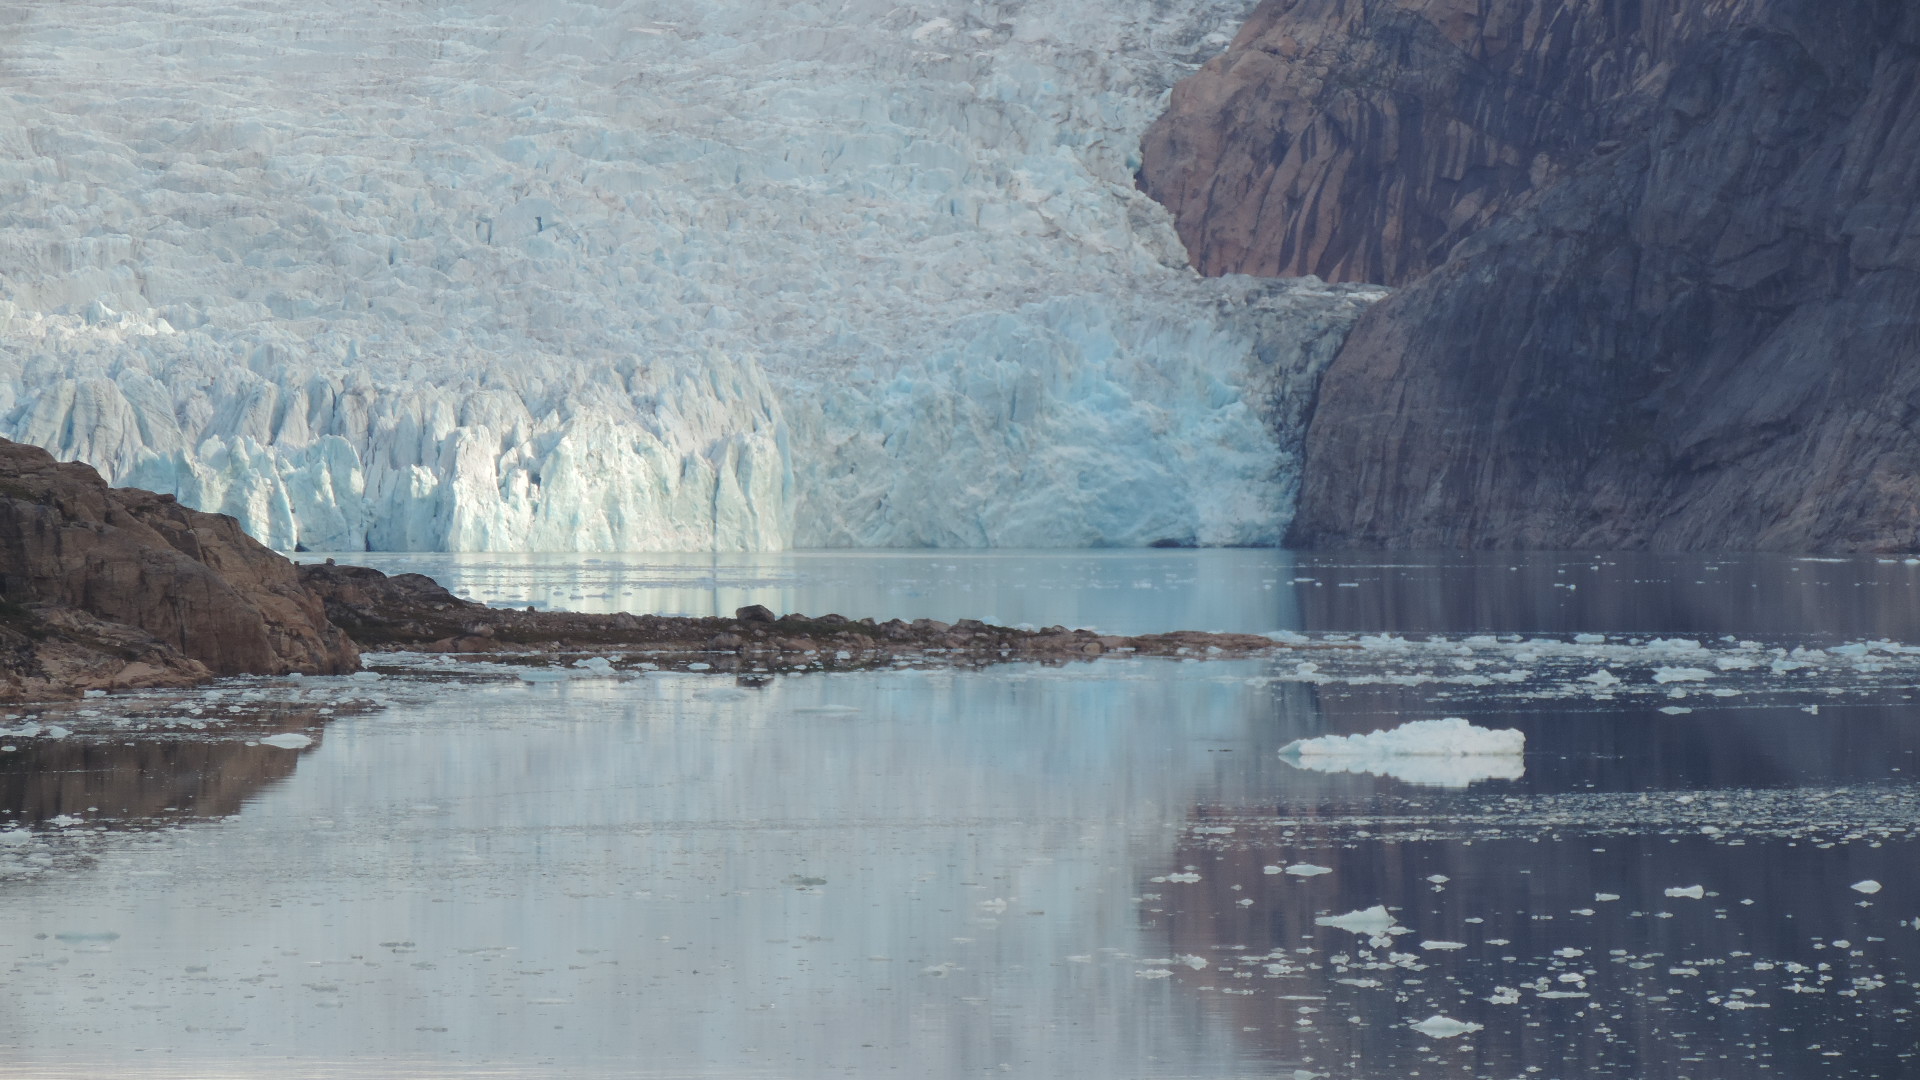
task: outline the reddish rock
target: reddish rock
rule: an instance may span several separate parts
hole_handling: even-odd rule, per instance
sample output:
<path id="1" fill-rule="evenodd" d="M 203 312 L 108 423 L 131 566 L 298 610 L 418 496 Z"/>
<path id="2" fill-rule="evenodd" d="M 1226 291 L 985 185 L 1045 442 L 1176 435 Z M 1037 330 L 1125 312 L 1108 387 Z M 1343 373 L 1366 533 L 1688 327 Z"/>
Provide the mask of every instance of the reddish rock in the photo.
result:
<path id="1" fill-rule="evenodd" d="M 233 518 L 189 510 L 170 497 L 133 489 L 111 489 L 88 465 L 58 463 L 42 449 L 0 440 L 0 599 L 9 611 L 17 664 L 11 672 L 18 686 L 60 684 L 63 677 L 45 667 L 58 654 L 73 688 L 180 684 L 209 674 L 335 674 L 358 668 L 357 646 L 327 620 L 320 600 L 300 584 L 294 564 L 244 534 Z M 99 654 L 92 667 L 73 651 Z M 86 687 L 72 681 L 84 667 Z"/>

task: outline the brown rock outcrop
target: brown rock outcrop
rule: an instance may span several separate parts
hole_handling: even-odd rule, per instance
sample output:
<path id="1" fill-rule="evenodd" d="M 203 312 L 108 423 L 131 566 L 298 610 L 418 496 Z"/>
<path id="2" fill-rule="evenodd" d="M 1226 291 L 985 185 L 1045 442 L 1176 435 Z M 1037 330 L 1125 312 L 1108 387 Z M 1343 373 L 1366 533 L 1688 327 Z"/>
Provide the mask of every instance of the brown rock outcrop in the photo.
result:
<path id="1" fill-rule="evenodd" d="M 1920 244 L 1920 7 L 1894 0 L 1834 5 L 1813 0 L 1267 0 L 1232 50 L 1182 89 L 1142 172 L 1148 187 L 1171 201 L 1203 266 L 1412 282 L 1365 314 L 1322 380 L 1308 434 L 1302 496 L 1289 542 L 1305 546 L 1631 547 L 1812 550 L 1915 549 L 1920 536 Z"/>
<path id="2" fill-rule="evenodd" d="M 245 535 L 231 517 L 192 511 L 169 497 L 134 489 L 112 489 L 87 465 L 57 462 L 40 448 L 0 440 L 0 615 L 13 695 L 55 689 L 179 684 L 224 674 L 342 673 L 358 668 L 355 643 L 327 621 L 322 603 L 301 584 L 292 563 Z"/>

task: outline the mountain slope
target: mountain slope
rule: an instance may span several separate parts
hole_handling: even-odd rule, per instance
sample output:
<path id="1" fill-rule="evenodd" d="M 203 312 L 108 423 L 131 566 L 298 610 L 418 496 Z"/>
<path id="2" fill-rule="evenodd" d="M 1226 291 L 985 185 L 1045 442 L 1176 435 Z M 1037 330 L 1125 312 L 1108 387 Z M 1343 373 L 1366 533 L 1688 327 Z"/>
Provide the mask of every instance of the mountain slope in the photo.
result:
<path id="1" fill-rule="evenodd" d="M 1913 196 L 1920 165 L 1920 11 L 1890 0 L 1835 6 L 1804 0 L 1551 2 L 1273 0 L 1176 101 L 1239 103 L 1165 124 L 1214 127 L 1212 157 L 1182 164 L 1179 190 L 1220 192 L 1247 175 L 1242 163 L 1279 147 L 1272 132 L 1333 126 L 1350 136 L 1339 167 L 1350 181 L 1314 188 L 1315 217 L 1253 213 L 1236 238 L 1242 249 L 1282 252 L 1322 220 L 1375 235 L 1375 246 L 1338 264 L 1350 274 L 1412 282 L 1365 315 L 1323 378 L 1309 429 L 1302 499 L 1289 539 L 1303 545 L 1908 549 L 1920 546 L 1920 223 Z M 1246 85 L 1231 90 L 1236 54 L 1277 56 L 1319 32 L 1318 52 L 1370 57 L 1369 66 L 1315 83 L 1289 68 L 1255 88 L 1271 98 L 1254 108 Z M 1201 224 L 1200 251 L 1226 252 L 1227 217 L 1204 201 L 1173 207 L 1183 223 Z M 1356 101 L 1388 101 L 1412 126 L 1342 125 Z M 1527 175 L 1473 170 L 1534 151 Z M 1145 178 L 1172 174 L 1150 142 Z"/>

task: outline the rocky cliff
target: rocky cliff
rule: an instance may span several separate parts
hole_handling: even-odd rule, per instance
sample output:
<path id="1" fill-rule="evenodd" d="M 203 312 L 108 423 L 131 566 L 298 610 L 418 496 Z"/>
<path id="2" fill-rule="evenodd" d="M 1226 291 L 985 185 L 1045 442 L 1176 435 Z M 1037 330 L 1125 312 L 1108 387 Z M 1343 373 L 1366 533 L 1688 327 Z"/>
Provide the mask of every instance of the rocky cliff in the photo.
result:
<path id="1" fill-rule="evenodd" d="M 41 449 L 0 440 L 0 700 L 130 686 L 182 685 L 225 674 L 341 673 L 358 668 L 358 648 L 325 617 L 321 601 L 301 584 L 293 564 L 244 534 L 232 518 L 189 510 L 168 496 L 132 489 L 111 489 L 91 467 L 57 462 Z"/>
<path id="2" fill-rule="evenodd" d="M 1267 0 L 1227 53 L 1175 92 L 1171 111 L 1148 139 L 1141 183 L 1173 208 L 1198 266 L 1211 272 L 1311 273 L 1405 285 L 1362 319 L 1323 379 L 1309 432 L 1302 499 L 1290 541 L 1304 545 L 1909 549 L 1920 546 L 1920 294 L 1920 7 L 1892 0 Z"/>

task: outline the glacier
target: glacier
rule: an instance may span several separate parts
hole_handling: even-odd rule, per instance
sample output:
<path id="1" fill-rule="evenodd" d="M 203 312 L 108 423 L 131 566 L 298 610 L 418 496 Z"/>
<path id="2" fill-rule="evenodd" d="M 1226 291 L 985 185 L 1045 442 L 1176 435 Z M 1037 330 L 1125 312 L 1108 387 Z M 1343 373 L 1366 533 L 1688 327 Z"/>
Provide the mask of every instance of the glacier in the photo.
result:
<path id="1" fill-rule="evenodd" d="M 1276 543 L 1292 511 L 1300 431 L 1318 375 L 1351 324 L 1382 289 L 1194 275 L 1162 209 L 1133 188 L 1139 138 L 1175 81 L 1225 45 L 1254 0 L 1075 0 L 671 4 L 659 1 L 394 4 L 364 0 L 202 4 L 120 0 L 17 7 L 0 55 L 0 434 L 96 465 L 112 482 L 171 492 L 282 549 L 500 551 L 771 550 L 830 546 L 1050 547 Z"/>

